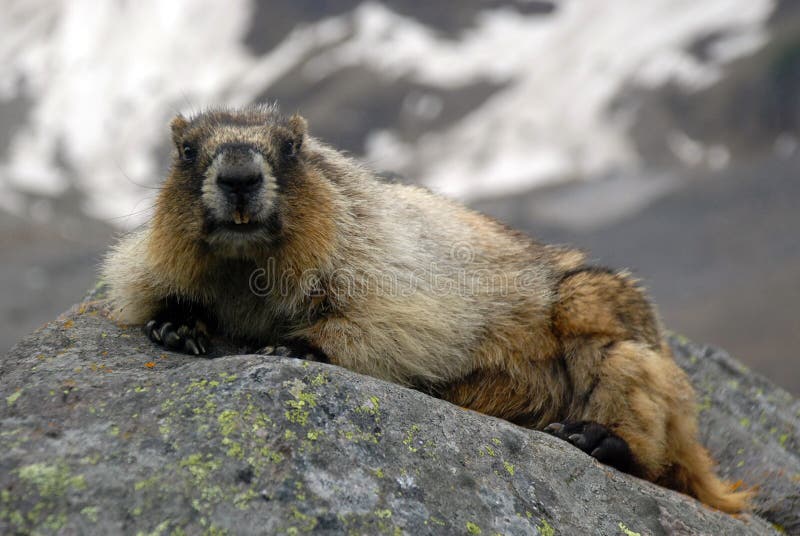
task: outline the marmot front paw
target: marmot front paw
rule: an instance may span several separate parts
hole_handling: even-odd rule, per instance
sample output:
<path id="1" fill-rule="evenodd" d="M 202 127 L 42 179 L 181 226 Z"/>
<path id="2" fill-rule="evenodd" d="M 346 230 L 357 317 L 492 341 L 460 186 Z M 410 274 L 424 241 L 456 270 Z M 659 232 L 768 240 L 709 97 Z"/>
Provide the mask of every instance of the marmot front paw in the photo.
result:
<path id="1" fill-rule="evenodd" d="M 561 423 L 553 423 L 547 426 L 544 431 L 572 444 L 601 462 L 625 472 L 631 473 L 636 466 L 632 451 L 626 441 L 606 427 L 596 422 L 590 421 L 570 421 Z"/>
<path id="2" fill-rule="evenodd" d="M 172 321 L 162 318 L 152 319 L 145 324 L 143 330 L 150 340 L 168 349 L 195 355 L 206 354 L 210 346 L 208 331 L 204 322 L 194 317 L 190 317 Z"/>
<path id="3" fill-rule="evenodd" d="M 313 347 L 306 343 L 298 341 L 293 341 L 273 346 L 266 346 L 255 352 L 260 355 L 298 358 L 310 361 L 328 363 L 329 361 L 326 355 L 321 351 Z"/>

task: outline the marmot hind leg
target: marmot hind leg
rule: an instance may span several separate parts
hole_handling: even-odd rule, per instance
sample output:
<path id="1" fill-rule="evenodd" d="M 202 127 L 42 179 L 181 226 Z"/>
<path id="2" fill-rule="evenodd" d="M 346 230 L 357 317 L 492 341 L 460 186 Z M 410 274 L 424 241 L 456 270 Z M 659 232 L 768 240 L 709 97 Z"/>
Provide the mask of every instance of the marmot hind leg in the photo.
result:
<path id="1" fill-rule="evenodd" d="M 627 471 L 650 480 L 657 478 L 668 464 L 667 441 L 667 417 L 675 400 L 671 400 L 670 391 L 675 392 L 666 385 L 671 379 L 662 377 L 660 367 L 662 358 L 644 345 L 629 340 L 608 345 L 584 343 L 580 346 L 575 345 L 567 351 L 568 373 L 577 387 L 567 421 L 598 423 L 625 442 L 633 458 L 628 465 Z"/>
<path id="2" fill-rule="evenodd" d="M 736 493 L 715 475 L 713 461 L 697 439 L 696 408 L 693 390 L 685 374 L 675 363 L 660 338 L 654 313 L 644 296 L 626 275 L 600 269 L 585 268 L 566 274 L 559 287 L 559 300 L 554 313 L 554 327 L 563 344 L 566 369 L 572 392 L 567 421 L 599 423 L 626 442 L 634 458 L 631 473 L 693 496 L 710 505 L 726 512 L 738 512 L 746 507 L 747 493 Z"/>
<path id="3" fill-rule="evenodd" d="M 746 509 L 749 492 L 733 492 L 731 486 L 717 477 L 714 470 L 714 462 L 697 438 L 696 409 L 693 393 L 685 375 L 669 357 L 635 341 L 621 341 L 601 349 L 589 345 L 584 347 L 591 355 L 572 354 L 573 374 L 577 375 L 580 362 L 594 363 L 597 368 L 592 372 L 584 371 L 587 377 L 593 376 L 591 385 L 580 404 L 574 405 L 570 417 L 576 420 L 601 424 L 626 443 L 632 456 L 630 468 L 618 467 L 639 476 L 692 496 L 718 509 L 732 514 Z M 575 444 L 586 440 L 582 437 L 574 438 L 568 437 Z"/>

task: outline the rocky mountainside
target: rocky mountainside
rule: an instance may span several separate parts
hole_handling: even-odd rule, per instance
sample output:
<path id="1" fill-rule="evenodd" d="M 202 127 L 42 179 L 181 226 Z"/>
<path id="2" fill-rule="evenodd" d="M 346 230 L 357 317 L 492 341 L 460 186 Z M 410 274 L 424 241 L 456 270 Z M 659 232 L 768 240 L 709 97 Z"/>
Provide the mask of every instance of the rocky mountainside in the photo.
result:
<path id="1" fill-rule="evenodd" d="M 704 440 L 719 460 L 722 475 L 759 488 L 755 515 L 733 517 L 713 511 L 689 498 L 603 466 L 560 440 L 450 405 L 420 393 L 327 365 L 243 354 L 219 341 L 213 359 L 199 359 L 157 350 L 137 329 L 120 327 L 107 319 L 101 302 L 87 300 L 17 344 L 0 363 L 0 533 L 285 534 L 628 534 L 743 534 L 800 533 L 800 403 L 719 351 L 671 338 L 679 363 L 689 371 L 698 390 Z"/>

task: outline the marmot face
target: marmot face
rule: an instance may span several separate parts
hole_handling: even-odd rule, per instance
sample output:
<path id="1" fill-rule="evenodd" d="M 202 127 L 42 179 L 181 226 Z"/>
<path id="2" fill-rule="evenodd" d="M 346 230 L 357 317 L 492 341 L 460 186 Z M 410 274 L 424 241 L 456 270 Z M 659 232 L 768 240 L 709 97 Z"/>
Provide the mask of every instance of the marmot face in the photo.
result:
<path id="1" fill-rule="evenodd" d="M 169 196 L 173 203 L 179 199 L 183 206 L 169 207 L 186 213 L 188 204 L 196 215 L 202 214 L 202 226 L 194 226 L 196 238 L 207 244 L 211 251 L 219 255 L 240 257 L 274 243 L 279 239 L 281 224 L 279 216 L 280 194 L 282 188 L 299 169 L 306 129 L 306 121 L 298 116 L 283 118 L 271 107 L 255 107 L 236 111 L 221 110 L 207 112 L 188 120 L 179 114 L 170 124 L 175 147 L 173 171 L 164 187 L 177 190 L 178 196 Z"/>

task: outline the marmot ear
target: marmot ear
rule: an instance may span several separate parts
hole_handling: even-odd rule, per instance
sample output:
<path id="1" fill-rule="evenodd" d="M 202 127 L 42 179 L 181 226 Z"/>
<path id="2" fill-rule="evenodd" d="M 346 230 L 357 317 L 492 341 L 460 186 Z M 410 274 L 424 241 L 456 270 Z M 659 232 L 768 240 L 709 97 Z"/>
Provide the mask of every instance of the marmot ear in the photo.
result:
<path id="1" fill-rule="evenodd" d="M 184 117 L 183 115 L 179 114 L 174 117 L 170 123 L 170 126 L 173 138 L 177 144 L 189 123 Z"/>
<path id="2" fill-rule="evenodd" d="M 284 156 L 290 158 L 295 157 L 300 151 L 305 140 L 305 137 L 307 133 L 307 122 L 304 118 L 297 114 L 293 114 L 288 120 L 287 125 L 291 134 L 290 139 L 286 140 L 282 148 L 281 149 Z"/>
<path id="3" fill-rule="evenodd" d="M 289 128 L 292 132 L 295 137 L 302 140 L 305 136 L 307 132 L 308 125 L 306 119 L 298 114 L 294 114 L 289 118 L 288 123 Z"/>
<path id="4" fill-rule="evenodd" d="M 305 140 L 307 133 L 308 125 L 306 119 L 296 113 L 290 117 L 288 124 L 290 130 L 291 130 L 296 146 L 296 150 L 299 151 Z"/>

